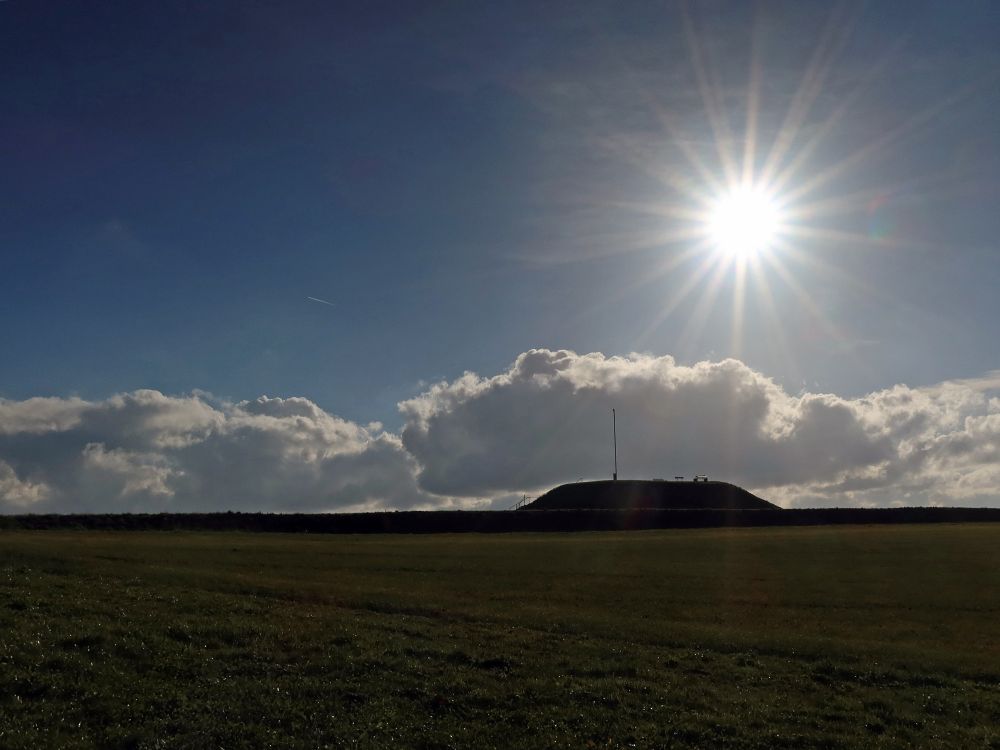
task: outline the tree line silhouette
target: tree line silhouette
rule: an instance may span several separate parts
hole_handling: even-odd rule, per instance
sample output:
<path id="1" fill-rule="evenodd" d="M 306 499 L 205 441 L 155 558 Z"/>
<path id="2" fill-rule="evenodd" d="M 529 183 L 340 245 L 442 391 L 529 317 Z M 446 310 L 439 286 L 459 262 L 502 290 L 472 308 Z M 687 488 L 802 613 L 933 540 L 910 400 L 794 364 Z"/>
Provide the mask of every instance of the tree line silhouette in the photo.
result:
<path id="1" fill-rule="evenodd" d="M 300 533 L 401 533 L 520 532 L 543 531 L 559 532 L 682 528 L 784 526 L 842 524 L 1000 522 L 1000 508 L 909 507 L 892 508 L 760 509 L 703 509 L 687 510 L 641 509 L 623 510 L 587 509 L 495 511 L 416 511 L 318 514 L 225 512 L 213 513 L 99 514 L 33 514 L 0 516 L 0 530 L 82 529 L 90 530 L 231 531 Z"/>

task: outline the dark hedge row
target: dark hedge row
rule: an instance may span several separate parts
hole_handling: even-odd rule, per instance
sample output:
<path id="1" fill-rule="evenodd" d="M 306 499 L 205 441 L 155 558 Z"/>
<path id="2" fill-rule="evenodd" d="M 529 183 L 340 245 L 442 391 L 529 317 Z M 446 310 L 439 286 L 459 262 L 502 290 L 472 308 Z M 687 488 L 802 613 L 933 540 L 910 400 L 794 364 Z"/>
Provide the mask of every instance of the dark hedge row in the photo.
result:
<path id="1" fill-rule="evenodd" d="M 622 530 L 740 526 L 788 526 L 793 525 L 925 523 L 1000 521 L 1000 508 L 942 508 L 914 507 L 885 509 L 706 510 L 564 510 L 391 512 L 340 514 L 289 514 L 239 513 L 36 515 L 0 516 L 0 529 L 179 530 L 339 533 L 409 533 Z"/>

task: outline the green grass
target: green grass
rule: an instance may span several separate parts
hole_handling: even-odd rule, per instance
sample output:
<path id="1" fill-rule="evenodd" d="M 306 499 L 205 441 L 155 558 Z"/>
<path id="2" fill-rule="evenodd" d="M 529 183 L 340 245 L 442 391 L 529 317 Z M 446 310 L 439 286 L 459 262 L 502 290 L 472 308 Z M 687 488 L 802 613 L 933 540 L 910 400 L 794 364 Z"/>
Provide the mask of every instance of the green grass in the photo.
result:
<path id="1" fill-rule="evenodd" d="M 1000 748 L 1000 524 L 911 526 L 688 530 L 622 533 L 344 537 L 339 536 L 165 533 L 0 532 L 0 748 L 74 747 L 622 747 L 912 747 Z"/>

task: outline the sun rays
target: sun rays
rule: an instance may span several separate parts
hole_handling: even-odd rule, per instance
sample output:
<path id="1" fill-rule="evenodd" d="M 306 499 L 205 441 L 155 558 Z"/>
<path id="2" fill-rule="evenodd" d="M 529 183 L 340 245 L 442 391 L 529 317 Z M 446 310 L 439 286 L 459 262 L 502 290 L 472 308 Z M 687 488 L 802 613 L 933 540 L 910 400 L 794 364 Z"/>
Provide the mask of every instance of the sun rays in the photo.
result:
<path id="1" fill-rule="evenodd" d="M 608 179 L 591 181 L 589 172 L 559 196 L 573 209 L 560 224 L 563 232 L 529 258 L 535 264 L 592 262 L 615 281 L 600 286 L 574 314 L 580 331 L 615 320 L 616 310 L 633 310 L 629 335 L 619 337 L 622 350 L 666 349 L 682 359 L 728 356 L 768 359 L 788 382 L 798 382 L 811 367 L 807 359 L 825 350 L 847 358 L 856 371 L 869 368 L 856 343 L 871 337 L 849 308 L 876 298 L 883 307 L 904 315 L 913 304 L 867 270 L 911 262 L 912 252 L 938 249 L 915 223 L 905 224 L 906 201 L 947 198 L 956 177 L 950 173 L 916 172 L 897 158 L 932 131 L 958 102 L 989 89 L 996 76 L 988 70 L 935 97 L 900 107 L 879 100 L 893 96 L 894 77 L 910 54 L 901 40 L 890 40 L 873 54 L 853 53 L 865 10 L 860 4 L 841 2 L 800 42 L 804 59 L 772 58 L 774 25 L 730 19 L 731 37 L 708 28 L 721 21 L 693 4 L 671 20 L 680 38 L 664 40 L 665 77 L 649 67 L 650 50 L 631 53 L 606 36 L 601 63 L 604 108 L 590 108 L 575 123 Z"/>
<path id="2" fill-rule="evenodd" d="M 824 332 L 838 341 L 842 335 L 803 287 L 792 266 L 811 267 L 822 275 L 822 261 L 800 251 L 801 238 L 831 231 L 806 219 L 815 210 L 808 200 L 839 170 L 864 157 L 855 154 L 804 181 L 803 172 L 837 120 L 843 118 L 867 82 L 863 81 L 834 111 L 833 123 L 810 132 L 806 127 L 816 102 L 823 94 L 833 68 L 858 20 L 842 3 L 834 7 L 769 148 L 762 144 L 768 134 L 761 126 L 761 87 L 767 75 L 759 55 L 759 28 L 752 26 L 742 134 L 734 133 L 724 90 L 693 16 L 686 8 L 682 11 L 684 32 L 697 86 L 713 138 L 722 185 L 706 183 L 695 187 L 679 199 L 697 207 L 694 220 L 704 231 L 699 242 L 702 261 L 664 310 L 640 335 L 640 340 L 648 337 L 694 294 L 697 299 L 681 330 L 679 344 L 682 349 L 697 342 L 724 287 L 731 289 L 730 354 L 739 357 L 743 350 L 746 305 L 752 300 L 764 313 L 782 357 L 789 357 L 788 338 L 776 308 L 775 283 L 813 318 Z M 824 198 L 823 209 L 849 211 L 858 205 L 844 199 L 839 202 Z M 710 170 L 703 163 L 691 164 L 699 174 Z M 795 362 L 785 361 L 785 365 L 794 369 Z"/>
<path id="3" fill-rule="evenodd" d="M 785 111 L 774 112 L 774 97 L 765 97 L 769 72 L 762 58 L 758 24 L 751 24 L 746 75 L 738 86 L 724 79 L 715 63 L 709 35 L 702 32 L 693 13 L 684 7 L 681 16 L 693 91 L 701 105 L 702 131 L 692 132 L 692 121 L 646 85 L 620 59 L 622 78 L 661 129 L 663 142 L 680 160 L 667 167 L 639 143 L 606 135 L 615 153 L 663 189 L 664 199 L 607 201 L 603 204 L 658 220 L 664 229 L 658 237 L 645 229 L 616 247 L 619 252 L 664 248 L 662 260 L 649 260 L 641 277 L 612 291 L 594 307 L 606 308 L 634 294 L 639 287 L 664 283 L 669 292 L 660 308 L 639 321 L 630 346 L 640 351 L 668 320 L 681 321 L 672 334 L 680 357 L 686 347 L 698 352 L 708 321 L 723 301 L 729 309 L 729 355 L 742 355 L 747 309 L 752 304 L 768 341 L 789 372 L 797 371 L 789 329 L 808 320 L 809 329 L 848 353 L 847 335 L 819 300 L 819 290 L 838 289 L 875 293 L 867 280 L 848 273 L 844 253 L 885 252 L 899 247 L 898 239 L 869 230 L 871 207 L 901 186 L 883 185 L 864 179 L 870 163 L 923 129 L 958 99 L 983 86 L 975 81 L 941 101 L 937 100 L 835 158 L 839 135 L 901 47 L 892 45 L 879 61 L 860 71 L 851 85 L 838 72 L 859 22 L 861 6 L 839 3 L 832 9 L 814 45 L 811 58 L 786 100 Z M 802 314 L 789 319 L 789 306 L 800 308 Z"/>

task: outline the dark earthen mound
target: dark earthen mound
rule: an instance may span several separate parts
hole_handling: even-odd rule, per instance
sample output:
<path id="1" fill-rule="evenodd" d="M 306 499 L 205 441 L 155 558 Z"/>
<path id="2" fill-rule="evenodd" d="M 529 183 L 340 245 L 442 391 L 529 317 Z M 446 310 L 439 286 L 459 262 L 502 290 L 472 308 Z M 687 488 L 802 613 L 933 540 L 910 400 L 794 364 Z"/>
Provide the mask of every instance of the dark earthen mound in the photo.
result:
<path id="1" fill-rule="evenodd" d="M 528 510 L 611 509 L 779 509 L 776 505 L 768 502 L 733 484 L 716 481 L 605 480 L 565 484 L 551 490 L 522 508 Z"/>

